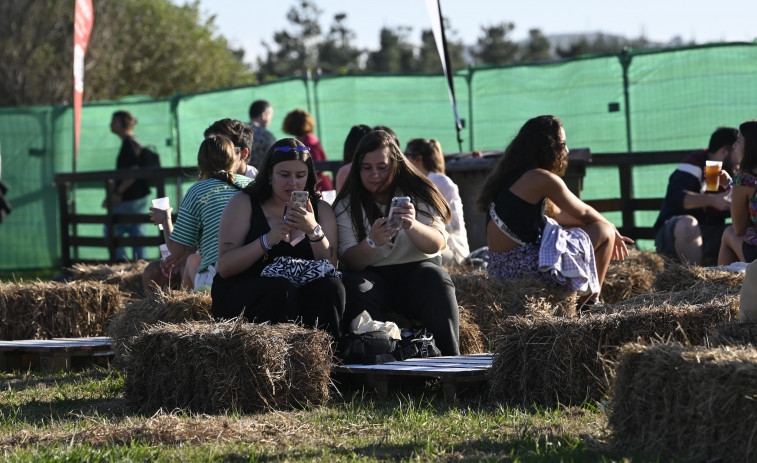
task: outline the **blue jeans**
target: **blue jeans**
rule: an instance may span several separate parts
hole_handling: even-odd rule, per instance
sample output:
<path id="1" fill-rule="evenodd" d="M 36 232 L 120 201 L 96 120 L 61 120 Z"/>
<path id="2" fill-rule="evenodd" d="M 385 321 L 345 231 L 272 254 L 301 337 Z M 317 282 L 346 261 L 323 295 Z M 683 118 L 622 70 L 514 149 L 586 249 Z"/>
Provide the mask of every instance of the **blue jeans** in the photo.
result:
<path id="1" fill-rule="evenodd" d="M 132 200 L 123 201 L 114 207 L 113 214 L 139 214 L 148 212 L 148 196 Z M 140 223 L 119 223 L 114 226 L 115 236 L 119 237 L 127 234 L 132 237 L 139 236 L 146 236 L 146 224 Z M 145 247 L 133 247 L 133 260 L 146 259 L 146 253 L 147 251 Z M 121 261 L 127 260 L 126 249 L 120 246 L 116 251 L 116 258 Z M 108 227 L 104 226 L 104 235 L 108 236 Z"/>

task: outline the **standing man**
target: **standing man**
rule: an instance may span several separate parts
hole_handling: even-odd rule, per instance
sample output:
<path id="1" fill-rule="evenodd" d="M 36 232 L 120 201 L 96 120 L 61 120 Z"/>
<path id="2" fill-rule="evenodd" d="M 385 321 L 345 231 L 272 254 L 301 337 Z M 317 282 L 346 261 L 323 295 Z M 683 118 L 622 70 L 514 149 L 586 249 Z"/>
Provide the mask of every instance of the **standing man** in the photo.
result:
<path id="1" fill-rule="evenodd" d="M 266 100 L 256 100 L 251 105 L 249 109 L 250 125 L 253 135 L 253 142 L 248 163 L 257 168 L 268 150 L 276 140 L 273 134 L 267 129 L 273 118 L 273 108 Z"/>
<path id="2" fill-rule="evenodd" d="M 708 149 L 695 151 L 688 155 L 670 176 L 666 196 L 656 222 L 653 227 L 657 252 L 695 265 L 716 265 L 723 231 L 726 227 L 725 219 L 730 216 L 730 201 L 727 197 L 728 181 L 721 181 L 719 191 L 707 194 L 704 172 L 707 160 L 723 161 L 723 173 L 732 174 L 737 162 L 734 158 L 732 148 L 738 133 L 737 129 L 728 127 L 720 127 L 711 135 Z"/>
<path id="3" fill-rule="evenodd" d="M 140 155 L 143 147 L 134 135 L 134 129 L 138 120 L 130 113 L 126 111 L 115 111 L 112 116 L 110 127 L 112 132 L 122 139 L 122 144 L 117 159 L 116 170 L 140 169 Z M 150 189 L 146 181 L 131 178 L 119 181 L 116 187 L 113 200 L 115 206 L 113 212 L 117 214 L 142 214 L 148 212 L 148 197 L 150 193 Z M 146 224 L 134 223 L 119 223 L 114 226 L 115 236 L 119 237 L 127 233 L 130 237 L 140 236 L 146 236 Z M 133 260 L 146 258 L 146 247 L 133 247 Z M 118 260 L 127 260 L 126 250 L 120 246 L 115 253 Z M 107 207 L 107 198 L 103 203 L 103 207 Z M 105 232 L 107 237 L 108 229 L 106 225 Z"/>

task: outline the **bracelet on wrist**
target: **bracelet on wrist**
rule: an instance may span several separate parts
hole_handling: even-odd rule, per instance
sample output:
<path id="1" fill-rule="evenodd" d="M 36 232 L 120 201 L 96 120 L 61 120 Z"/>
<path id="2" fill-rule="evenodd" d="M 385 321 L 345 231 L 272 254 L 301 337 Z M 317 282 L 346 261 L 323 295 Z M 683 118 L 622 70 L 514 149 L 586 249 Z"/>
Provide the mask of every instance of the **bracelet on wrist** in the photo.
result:
<path id="1" fill-rule="evenodd" d="M 369 247 L 374 248 L 374 249 L 378 247 L 377 246 L 375 242 L 371 239 L 370 235 L 367 235 L 366 237 L 366 241 Z"/>
<path id="2" fill-rule="evenodd" d="M 325 233 L 321 233 L 318 237 L 314 239 L 310 239 L 309 235 L 308 237 L 308 241 L 309 241 L 312 243 L 320 242 L 321 241 L 326 237 Z"/>
<path id="3" fill-rule="evenodd" d="M 267 240 L 267 234 L 263 234 L 261 237 L 261 244 L 266 252 L 272 249 L 272 247 L 268 245 Z"/>

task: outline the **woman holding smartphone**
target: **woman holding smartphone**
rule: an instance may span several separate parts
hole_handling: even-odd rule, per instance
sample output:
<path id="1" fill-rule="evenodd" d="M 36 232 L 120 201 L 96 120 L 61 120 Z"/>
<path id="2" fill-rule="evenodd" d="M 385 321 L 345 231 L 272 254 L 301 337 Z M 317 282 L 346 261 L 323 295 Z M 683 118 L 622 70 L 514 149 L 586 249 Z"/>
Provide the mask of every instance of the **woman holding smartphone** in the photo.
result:
<path id="1" fill-rule="evenodd" d="M 341 334 L 341 322 L 345 304 L 345 292 L 341 280 L 335 276 L 325 276 L 298 287 L 286 278 L 260 276 L 263 271 L 275 258 L 285 256 L 308 260 L 326 260 L 335 266 L 337 262 L 335 251 L 337 226 L 334 212 L 315 190 L 316 174 L 309 148 L 292 137 L 277 141 L 270 147 L 260 166 L 260 170 L 254 182 L 231 198 L 221 217 L 218 236 L 219 242 L 217 273 L 212 286 L 212 311 L 215 318 L 230 318 L 238 316 L 244 309 L 244 317 L 257 322 L 283 322 L 301 319 L 305 324 L 325 328 L 337 339 Z M 306 191 L 308 196 L 305 206 L 290 204 L 292 192 Z"/>
<path id="2" fill-rule="evenodd" d="M 459 315 L 454 286 L 448 274 L 441 265 L 440 253 L 446 247 L 447 233 L 444 226 L 450 221 L 450 208 L 440 193 L 430 181 L 406 160 L 398 145 L 387 132 L 378 130 L 366 134 L 357 146 L 351 170 L 335 201 L 339 240 L 338 250 L 344 269 L 344 282 L 347 295 L 345 318 L 348 323 L 365 310 L 376 320 L 385 320 L 382 311 L 388 309 L 419 321 L 432 333 L 443 355 L 459 355 Z M 392 200 L 396 197 L 409 197 L 409 201 L 396 201 L 397 205 L 391 211 L 392 217 L 399 219 L 396 225 L 389 218 Z"/>

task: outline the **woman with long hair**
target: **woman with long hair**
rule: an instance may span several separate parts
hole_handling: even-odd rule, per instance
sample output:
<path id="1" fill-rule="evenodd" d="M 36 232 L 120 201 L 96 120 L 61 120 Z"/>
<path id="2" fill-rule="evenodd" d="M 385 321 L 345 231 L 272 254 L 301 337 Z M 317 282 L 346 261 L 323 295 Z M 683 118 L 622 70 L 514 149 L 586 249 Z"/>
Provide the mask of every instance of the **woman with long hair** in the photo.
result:
<path id="1" fill-rule="evenodd" d="M 325 261 L 333 267 L 337 262 L 335 251 L 337 227 L 334 212 L 315 190 L 316 175 L 309 147 L 291 137 L 277 141 L 270 147 L 260 166 L 260 171 L 252 184 L 232 197 L 222 215 L 218 234 L 219 252 L 216 276 L 211 291 L 214 318 L 231 318 L 243 314 L 249 320 L 280 322 L 302 320 L 306 325 L 325 328 L 336 338 L 340 338 L 345 299 L 344 285 L 336 275 L 328 274 L 301 285 L 283 276 L 264 276 L 266 267 L 278 257 L 297 259 L 304 261 Z M 307 191 L 308 198 L 304 207 L 290 203 L 292 191 Z"/>
<path id="2" fill-rule="evenodd" d="M 345 268 L 344 279 L 347 296 L 346 320 L 352 320 L 365 310 L 376 320 L 385 320 L 383 312 L 387 308 L 421 322 L 434 336 L 438 347 L 444 355 L 457 355 L 459 351 L 459 315 L 454 286 L 448 274 L 441 265 L 440 253 L 446 247 L 447 233 L 444 227 L 451 217 L 449 205 L 431 182 L 408 162 L 391 135 L 384 131 L 376 130 L 365 135 L 357 146 L 349 176 L 335 201 L 341 262 Z M 408 197 L 408 201 L 399 201 L 392 207 L 394 197 Z"/>
<path id="3" fill-rule="evenodd" d="M 526 122 L 512 141 L 494 170 L 487 179 L 477 200 L 477 208 L 487 215 L 487 238 L 489 249 L 488 273 L 492 276 L 505 279 L 535 274 L 554 284 L 570 284 L 573 289 L 582 291 L 581 303 L 597 300 L 611 259 L 624 259 L 628 254 L 626 243 L 634 242 L 620 235 L 615 226 L 594 209 L 579 199 L 570 191 L 561 177 L 567 168 L 568 151 L 564 129 L 560 120 L 554 116 L 539 116 Z M 564 232 L 563 227 L 570 227 L 575 231 L 569 234 L 571 248 L 581 250 L 578 256 L 570 254 L 585 278 L 573 279 L 554 271 L 554 265 L 545 272 L 544 261 L 540 262 L 540 251 L 545 251 L 543 259 L 547 261 L 563 254 L 550 238 Z M 548 221 L 545 213 L 549 199 L 550 215 L 557 224 Z"/>
<path id="4" fill-rule="evenodd" d="M 728 226 L 723 233 L 718 260 L 718 265 L 728 265 L 736 261 L 751 262 L 757 259 L 757 120 L 745 121 L 740 125 L 736 141 L 733 146 L 739 165 L 738 170 L 734 173 L 731 200 L 731 211 L 732 225 Z"/>

